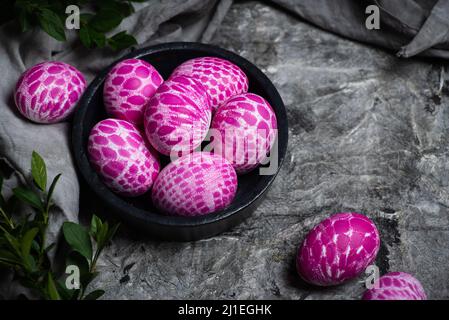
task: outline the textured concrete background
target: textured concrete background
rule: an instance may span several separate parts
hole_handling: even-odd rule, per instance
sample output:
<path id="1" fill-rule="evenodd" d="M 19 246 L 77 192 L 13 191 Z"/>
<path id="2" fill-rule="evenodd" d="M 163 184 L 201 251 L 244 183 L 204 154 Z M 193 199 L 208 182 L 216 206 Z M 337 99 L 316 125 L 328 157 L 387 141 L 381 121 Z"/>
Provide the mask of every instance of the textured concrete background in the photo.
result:
<path id="1" fill-rule="evenodd" d="M 449 131 L 448 86 L 439 84 L 445 77 L 441 64 L 414 60 L 400 60 L 386 52 L 337 37 L 300 21 L 277 9 L 255 2 L 234 4 L 212 43 L 236 52 L 259 66 L 272 80 L 279 90 L 288 110 L 290 126 L 290 140 L 287 160 L 266 199 L 252 217 L 238 227 L 217 237 L 192 243 L 160 243 L 141 239 L 124 227 L 100 260 L 101 275 L 94 285 L 106 288 L 106 299 L 203 299 L 207 298 L 330 299 L 359 299 L 363 292 L 362 277 L 333 288 L 317 288 L 306 285 L 296 275 L 294 264 L 296 248 L 308 230 L 325 217 L 335 212 L 351 210 L 364 213 L 375 221 L 381 233 L 382 244 L 377 263 L 382 273 L 390 271 L 403 271 L 412 273 L 421 281 L 430 298 L 449 298 L 449 191 Z"/>

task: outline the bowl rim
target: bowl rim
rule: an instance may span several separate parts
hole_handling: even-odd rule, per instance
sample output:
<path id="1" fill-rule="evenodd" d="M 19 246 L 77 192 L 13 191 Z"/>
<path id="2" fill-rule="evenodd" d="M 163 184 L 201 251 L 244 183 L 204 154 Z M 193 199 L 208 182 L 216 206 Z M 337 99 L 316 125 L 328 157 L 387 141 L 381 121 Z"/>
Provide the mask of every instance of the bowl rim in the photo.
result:
<path id="1" fill-rule="evenodd" d="M 272 184 L 280 170 L 285 159 L 288 143 L 288 123 L 286 109 L 281 97 L 277 90 L 267 76 L 257 67 L 246 59 L 237 54 L 217 46 L 194 42 L 167 42 L 138 49 L 127 54 L 116 60 L 98 74 L 86 89 L 78 103 L 73 120 L 72 133 L 72 147 L 76 165 L 82 177 L 93 191 L 108 207 L 116 209 L 116 214 L 125 221 L 130 216 L 137 221 L 144 223 L 150 223 L 162 226 L 191 227 L 212 224 L 226 219 L 249 207 L 261 197 Z M 278 130 L 277 138 L 278 148 L 278 166 L 274 174 L 265 176 L 269 178 L 250 200 L 230 210 L 229 207 L 217 212 L 205 215 L 190 217 L 165 215 L 133 206 L 107 188 L 101 181 L 98 175 L 91 166 L 83 143 L 84 119 L 88 108 L 94 95 L 101 87 L 109 71 L 120 61 L 133 58 L 138 59 L 147 55 L 167 51 L 175 51 L 184 49 L 193 50 L 203 52 L 205 56 L 212 56 L 225 57 L 233 63 L 249 71 L 253 76 L 257 78 L 270 100 L 279 107 L 277 112 Z M 279 130 L 280 124 L 284 129 Z"/>

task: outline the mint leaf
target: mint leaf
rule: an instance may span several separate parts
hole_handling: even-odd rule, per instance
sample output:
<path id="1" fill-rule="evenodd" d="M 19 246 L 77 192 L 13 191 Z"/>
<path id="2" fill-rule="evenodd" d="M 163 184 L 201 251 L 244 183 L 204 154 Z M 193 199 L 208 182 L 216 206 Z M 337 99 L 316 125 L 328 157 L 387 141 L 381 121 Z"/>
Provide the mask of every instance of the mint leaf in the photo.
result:
<path id="1" fill-rule="evenodd" d="M 65 28 L 63 23 L 59 15 L 53 11 L 45 8 L 41 8 L 38 16 L 38 20 L 41 27 L 44 31 L 52 37 L 59 41 L 65 41 L 66 39 L 65 32 Z"/>
<path id="2" fill-rule="evenodd" d="M 126 33 L 126 31 L 123 31 L 116 34 L 112 37 L 108 39 L 108 45 L 114 50 L 122 50 L 127 48 L 133 45 L 136 45 L 137 43 L 136 39 L 132 36 Z"/>
<path id="3" fill-rule="evenodd" d="M 78 224 L 71 222 L 65 222 L 63 225 L 63 231 L 64 237 L 67 242 L 74 251 L 76 251 L 86 258 L 88 261 L 92 261 L 92 246 L 91 242 L 90 237 L 86 229 L 82 226 Z"/>
<path id="4" fill-rule="evenodd" d="M 37 186 L 41 191 L 45 191 L 46 190 L 47 178 L 47 172 L 45 163 L 41 156 L 36 152 L 34 150 L 32 153 L 31 168 L 31 170 L 34 181 Z"/>

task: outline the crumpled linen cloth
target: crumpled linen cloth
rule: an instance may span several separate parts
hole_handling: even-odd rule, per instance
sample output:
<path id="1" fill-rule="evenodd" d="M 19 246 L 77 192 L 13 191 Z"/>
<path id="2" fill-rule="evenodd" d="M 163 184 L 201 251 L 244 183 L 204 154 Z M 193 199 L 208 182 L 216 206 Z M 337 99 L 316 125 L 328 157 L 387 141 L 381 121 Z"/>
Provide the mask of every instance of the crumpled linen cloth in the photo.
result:
<path id="1" fill-rule="evenodd" d="M 397 52 L 398 56 L 409 57 L 416 55 L 449 59 L 449 0 L 362 0 L 341 0 L 337 1 L 327 0 L 273 0 L 279 5 L 293 12 L 308 21 L 324 29 L 355 40 L 376 45 Z M 368 5 L 376 5 L 379 9 L 380 29 L 370 30 L 366 28 L 365 21 L 369 15 L 365 11 Z"/>
<path id="2" fill-rule="evenodd" d="M 42 32 L 35 30 L 22 35 L 14 24 L 9 24 L 0 28 L 0 69 L 2 73 L 0 80 L 0 169 L 7 174 L 4 191 L 9 196 L 13 187 L 30 181 L 30 162 L 32 150 L 36 150 L 45 158 L 48 168 L 50 180 L 58 173 L 64 173 L 54 195 L 56 206 L 52 213 L 49 234 L 49 241 L 55 241 L 63 221 L 68 220 L 77 221 L 79 206 L 79 183 L 70 150 L 70 122 L 48 125 L 41 125 L 32 123 L 20 116 L 16 109 L 12 96 L 14 86 L 21 73 L 36 63 L 46 60 L 61 60 L 76 66 L 90 81 L 97 73 L 125 53 L 99 49 L 88 51 L 73 39 L 65 43 L 59 43 Z M 417 54 L 438 57 L 449 58 L 449 42 L 447 38 L 449 7 L 447 0 L 407 0 L 389 1 L 361 1 L 342 0 L 338 1 L 324 0 L 273 0 L 270 1 L 323 28 L 347 37 L 398 51 L 405 57 Z M 123 22 L 119 29 L 127 30 L 137 38 L 140 48 L 155 43 L 173 41 L 194 41 L 209 42 L 232 3 L 232 0 L 154 0 L 136 5 L 136 13 Z M 364 23 L 366 16 L 364 8 L 370 4 L 377 4 L 381 10 L 381 29 L 377 31 L 367 30 Z M 11 289 L 2 285 L 0 289 L 0 295 L 7 296 Z"/>

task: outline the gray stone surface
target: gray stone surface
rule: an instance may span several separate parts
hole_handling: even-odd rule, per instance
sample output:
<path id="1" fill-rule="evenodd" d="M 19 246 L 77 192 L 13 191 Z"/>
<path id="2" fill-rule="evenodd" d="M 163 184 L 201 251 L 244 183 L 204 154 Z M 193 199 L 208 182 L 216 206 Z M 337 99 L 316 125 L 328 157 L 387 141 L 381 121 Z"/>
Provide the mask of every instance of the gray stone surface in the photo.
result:
<path id="1" fill-rule="evenodd" d="M 169 243 L 144 240 L 123 228 L 100 262 L 101 276 L 94 284 L 106 289 L 106 299 L 196 299 L 213 298 L 336 299 L 359 299 L 363 291 L 363 276 L 338 287 L 321 289 L 309 286 L 300 281 L 295 271 L 294 262 L 296 248 L 308 230 L 331 213 L 348 210 L 362 212 L 374 219 L 382 235 L 382 246 L 376 262 L 382 273 L 389 271 L 403 271 L 412 273 L 422 282 L 430 298 L 449 298 L 449 217 L 448 213 L 449 201 L 449 114 L 447 85 L 440 89 L 442 65 L 428 61 L 400 60 L 381 50 L 343 39 L 302 22 L 277 9 L 255 2 L 234 4 L 214 39 L 213 43 L 237 52 L 263 69 L 280 91 L 288 110 L 290 125 L 290 140 L 287 160 L 266 199 L 252 217 L 238 227 L 214 238 L 190 243 Z"/>

